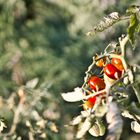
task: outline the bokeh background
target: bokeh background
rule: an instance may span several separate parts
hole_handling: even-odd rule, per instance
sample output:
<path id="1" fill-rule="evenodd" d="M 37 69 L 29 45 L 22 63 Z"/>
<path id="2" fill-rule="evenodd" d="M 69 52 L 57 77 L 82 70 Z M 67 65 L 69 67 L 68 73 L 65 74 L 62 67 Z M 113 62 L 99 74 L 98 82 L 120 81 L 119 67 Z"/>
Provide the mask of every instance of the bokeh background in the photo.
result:
<path id="1" fill-rule="evenodd" d="M 0 134 L 0 139 L 9 140 L 13 139 L 32 140 L 29 136 L 29 132 L 32 128 L 27 125 L 27 121 L 31 122 L 32 127 L 37 131 L 37 128 L 42 132 L 32 133 L 35 140 L 45 139 L 48 140 L 75 140 L 76 127 L 66 126 L 75 114 L 77 114 L 80 109 L 79 104 L 75 103 L 73 104 L 64 102 L 61 97 L 61 93 L 71 91 L 76 87 L 82 85 L 85 73 L 92 60 L 92 56 L 103 51 L 106 46 L 112 41 L 117 41 L 118 37 L 123 33 L 126 33 L 126 28 L 128 25 L 127 21 L 120 22 L 102 33 L 100 33 L 93 37 L 88 37 L 84 34 L 89 31 L 96 24 L 97 24 L 102 17 L 112 12 L 117 11 L 124 14 L 127 7 L 132 4 L 140 5 L 140 0 L 0 0 L 0 116 L 5 118 L 7 128 L 2 132 L 6 134 L 9 132 L 11 127 L 13 124 L 14 113 L 15 113 L 13 108 L 17 108 L 21 96 L 19 89 L 28 86 L 27 91 L 23 90 L 26 97 L 28 109 L 24 106 L 19 116 L 20 118 L 14 131 L 10 136 L 5 136 Z M 125 118 L 124 134 L 123 132 L 121 140 L 140 140 L 140 135 L 135 135 L 130 129 L 130 122 Z M 132 48 L 128 49 L 128 59 L 131 64 L 135 63 L 140 64 L 140 59 L 139 55 L 140 51 L 139 47 L 140 39 L 138 41 L 136 50 L 132 53 Z M 39 128 L 36 124 L 41 119 L 46 120 L 45 127 Z M 89 140 L 93 139 L 98 140 L 102 140 L 105 138 L 94 138 L 88 135 L 82 140 Z M 34 115 L 35 110 L 39 116 L 38 120 Z M 36 100 L 35 104 L 32 107 L 31 103 Z M 31 85 L 35 83 L 37 83 L 35 87 Z M 38 97 L 42 97 L 37 100 L 35 99 Z M 52 128 L 52 123 L 55 126 Z M 42 133 L 44 136 L 40 137 Z M 10 102 L 12 105 L 9 107 Z"/>

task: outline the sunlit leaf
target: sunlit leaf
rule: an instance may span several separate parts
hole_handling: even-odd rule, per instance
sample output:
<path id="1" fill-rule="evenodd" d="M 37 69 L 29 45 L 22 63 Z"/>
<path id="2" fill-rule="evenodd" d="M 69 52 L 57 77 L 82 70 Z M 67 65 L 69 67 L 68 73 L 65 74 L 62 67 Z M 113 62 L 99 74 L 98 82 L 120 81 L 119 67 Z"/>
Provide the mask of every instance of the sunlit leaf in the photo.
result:
<path id="1" fill-rule="evenodd" d="M 78 88 L 75 88 L 73 92 L 63 93 L 61 95 L 64 100 L 68 102 L 76 102 L 84 99 L 84 95 L 81 88 L 77 87 Z"/>
<path id="2" fill-rule="evenodd" d="M 140 124 L 136 121 L 132 121 L 131 124 L 131 129 L 137 133 L 140 133 Z"/>
<path id="3" fill-rule="evenodd" d="M 26 86 L 29 88 L 35 88 L 37 85 L 39 81 L 39 79 L 37 78 L 35 78 L 31 80 L 26 83 Z"/>
<path id="4" fill-rule="evenodd" d="M 74 118 L 73 119 L 70 124 L 72 125 L 76 125 L 80 123 L 82 120 L 82 115 L 80 115 Z"/>
<path id="5" fill-rule="evenodd" d="M 2 121 L 4 120 L 0 120 L 0 134 L 2 132 L 4 128 L 7 128 L 4 122 Z"/>
<path id="6" fill-rule="evenodd" d="M 81 138 L 82 138 L 89 129 L 91 127 L 91 123 L 89 118 L 86 118 L 84 122 L 84 123 L 81 124 L 77 133 L 76 138 L 80 139 Z"/>
<path id="7" fill-rule="evenodd" d="M 82 118 L 83 117 L 88 117 L 91 113 L 91 109 L 89 109 L 87 110 L 81 111 Z"/>
<path id="8" fill-rule="evenodd" d="M 98 126 L 99 125 L 95 124 L 89 129 L 89 132 L 92 136 L 97 137 L 99 136 L 100 132 L 98 131 L 100 131 Z"/>
<path id="9" fill-rule="evenodd" d="M 99 136 L 103 136 L 105 133 L 105 128 L 104 124 L 100 121 L 96 121 L 98 122 L 95 122 L 91 128 L 89 129 L 89 133 L 93 136 L 98 137 Z"/>
<path id="10" fill-rule="evenodd" d="M 122 116 L 132 119 L 134 119 L 134 116 L 129 113 L 129 111 L 125 110 L 122 112 Z"/>

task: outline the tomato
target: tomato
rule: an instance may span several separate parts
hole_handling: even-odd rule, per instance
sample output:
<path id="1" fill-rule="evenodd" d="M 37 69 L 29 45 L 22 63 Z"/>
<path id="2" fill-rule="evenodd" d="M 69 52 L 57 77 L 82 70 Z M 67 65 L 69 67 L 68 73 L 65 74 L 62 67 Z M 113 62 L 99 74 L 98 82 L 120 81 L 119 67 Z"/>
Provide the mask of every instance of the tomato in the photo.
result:
<path id="1" fill-rule="evenodd" d="M 105 84 L 103 80 L 100 78 L 96 76 L 91 76 L 88 81 L 88 84 L 91 89 L 95 91 L 97 91 L 101 90 L 105 88 Z"/>
<path id="2" fill-rule="evenodd" d="M 118 69 L 121 71 L 125 70 L 124 69 L 123 65 L 121 60 L 117 58 L 112 58 L 112 59 L 111 63 Z"/>
<path id="3" fill-rule="evenodd" d="M 114 65 L 110 63 L 108 64 L 104 67 L 104 73 L 110 78 L 116 80 L 120 78 L 122 74 L 122 71 L 121 71 L 114 66 Z"/>
<path id="4" fill-rule="evenodd" d="M 96 96 L 92 97 L 91 97 L 88 99 L 87 100 L 83 105 L 83 108 L 86 110 L 93 107 L 96 102 Z"/>
<path id="5" fill-rule="evenodd" d="M 106 59 L 105 58 L 101 58 L 103 59 L 99 59 L 96 63 L 96 66 L 101 67 L 103 67 L 106 61 Z"/>

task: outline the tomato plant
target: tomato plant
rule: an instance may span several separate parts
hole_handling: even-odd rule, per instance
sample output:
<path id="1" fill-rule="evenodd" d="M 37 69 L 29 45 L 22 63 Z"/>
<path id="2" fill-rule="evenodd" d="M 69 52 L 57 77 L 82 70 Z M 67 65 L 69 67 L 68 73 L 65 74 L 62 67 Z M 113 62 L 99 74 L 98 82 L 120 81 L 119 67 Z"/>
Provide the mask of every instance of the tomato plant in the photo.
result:
<path id="1" fill-rule="evenodd" d="M 131 126 L 132 130 L 136 132 L 136 133 L 140 133 L 140 115 L 139 111 L 140 101 L 140 93 L 139 86 L 137 82 L 137 77 L 136 75 L 140 74 L 140 66 L 134 65 L 130 65 L 128 61 L 126 56 L 127 42 L 131 42 L 133 48 L 134 46 L 135 37 L 140 30 L 140 22 L 139 18 L 140 12 L 140 6 L 132 6 L 127 9 L 126 14 L 122 16 L 117 12 L 112 13 L 107 16 L 89 32 L 88 31 L 87 35 L 91 35 L 104 30 L 109 27 L 118 22 L 123 18 L 130 19 L 130 24 L 127 30 L 127 34 L 119 37 L 119 41 L 114 44 L 110 43 L 105 49 L 103 54 L 93 56 L 93 60 L 92 64 L 88 68 L 88 69 L 84 78 L 84 82 L 81 88 L 77 88 L 73 91 L 75 92 L 65 93 L 62 94 L 63 99 L 70 102 L 81 101 L 83 102 L 83 107 L 85 110 L 80 112 L 82 113 L 73 119 L 73 125 L 79 125 L 79 129 L 77 133 L 77 138 L 82 138 L 87 131 L 92 135 L 96 137 L 104 135 L 105 131 L 105 126 L 102 121 L 104 116 L 106 117 L 106 121 L 108 125 L 107 128 L 107 140 L 113 139 L 118 140 L 120 137 L 123 130 L 123 121 L 121 115 L 128 118 L 132 119 Z M 135 102 L 130 100 L 131 96 L 135 96 L 137 99 Z M 101 71 L 96 75 L 97 67 L 100 67 Z M 91 77 L 91 73 L 94 74 Z M 104 77 L 102 79 L 98 77 Z"/>

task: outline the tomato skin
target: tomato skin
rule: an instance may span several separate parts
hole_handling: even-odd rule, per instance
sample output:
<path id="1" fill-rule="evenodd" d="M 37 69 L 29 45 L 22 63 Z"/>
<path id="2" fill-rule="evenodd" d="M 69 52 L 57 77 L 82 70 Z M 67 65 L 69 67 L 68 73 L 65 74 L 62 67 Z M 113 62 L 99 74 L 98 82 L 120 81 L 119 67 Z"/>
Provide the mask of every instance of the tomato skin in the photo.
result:
<path id="1" fill-rule="evenodd" d="M 105 84 L 103 80 L 100 78 L 96 76 L 91 76 L 88 81 L 88 84 L 89 86 L 92 90 L 97 91 L 98 88 L 98 91 L 104 89 L 105 88 Z"/>
<path id="2" fill-rule="evenodd" d="M 125 70 L 124 69 L 123 65 L 121 60 L 117 58 L 112 58 L 112 59 L 111 63 L 118 69 L 121 71 Z"/>
<path id="3" fill-rule="evenodd" d="M 116 80 L 121 77 L 122 73 L 122 71 L 121 71 L 114 66 L 114 65 L 110 63 L 108 64 L 104 67 L 104 73 L 110 78 Z"/>
<path id="4" fill-rule="evenodd" d="M 83 105 L 83 108 L 86 110 L 93 107 L 96 102 L 96 96 L 92 96 L 94 97 L 91 97 L 88 99 L 87 100 Z"/>

